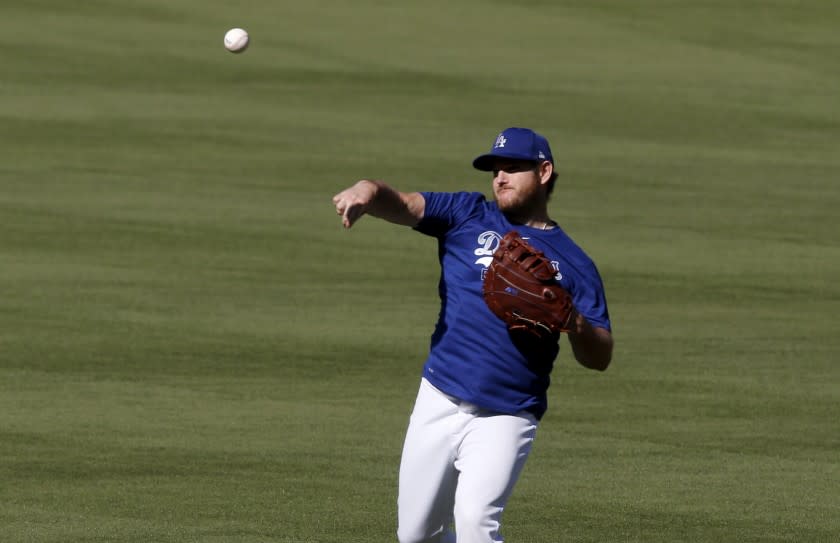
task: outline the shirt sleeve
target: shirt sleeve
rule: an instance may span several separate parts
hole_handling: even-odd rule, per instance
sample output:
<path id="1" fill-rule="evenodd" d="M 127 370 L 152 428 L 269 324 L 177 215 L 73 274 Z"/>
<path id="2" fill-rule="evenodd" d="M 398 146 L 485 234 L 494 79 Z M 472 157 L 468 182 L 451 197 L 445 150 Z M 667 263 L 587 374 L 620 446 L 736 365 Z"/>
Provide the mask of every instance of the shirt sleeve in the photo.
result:
<path id="1" fill-rule="evenodd" d="M 572 294 L 575 307 L 593 326 L 604 328 L 611 331 L 611 325 L 604 287 L 601 277 L 594 263 L 589 262 L 581 274 L 575 279 Z"/>
<path id="2" fill-rule="evenodd" d="M 424 216 L 415 228 L 419 232 L 432 236 L 439 237 L 461 224 L 473 216 L 485 201 L 484 194 L 473 192 L 458 192 L 454 193 L 436 192 L 420 192 L 425 201 Z"/>

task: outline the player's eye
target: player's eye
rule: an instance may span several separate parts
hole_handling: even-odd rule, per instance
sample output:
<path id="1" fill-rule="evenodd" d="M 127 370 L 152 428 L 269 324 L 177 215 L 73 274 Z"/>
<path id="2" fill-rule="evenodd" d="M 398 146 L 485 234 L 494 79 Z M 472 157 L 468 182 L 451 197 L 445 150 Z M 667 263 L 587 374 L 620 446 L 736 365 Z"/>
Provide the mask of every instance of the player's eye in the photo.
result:
<path id="1" fill-rule="evenodd" d="M 530 162 L 515 162 L 517 163 L 503 164 L 493 170 L 494 177 L 497 176 L 500 171 L 503 171 L 510 174 L 528 171 L 534 168 L 533 164 Z"/>
<path id="2" fill-rule="evenodd" d="M 516 173 L 522 170 L 518 165 L 512 164 L 507 164 L 493 170 L 494 177 L 498 176 L 499 172 L 503 171 L 507 173 Z"/>

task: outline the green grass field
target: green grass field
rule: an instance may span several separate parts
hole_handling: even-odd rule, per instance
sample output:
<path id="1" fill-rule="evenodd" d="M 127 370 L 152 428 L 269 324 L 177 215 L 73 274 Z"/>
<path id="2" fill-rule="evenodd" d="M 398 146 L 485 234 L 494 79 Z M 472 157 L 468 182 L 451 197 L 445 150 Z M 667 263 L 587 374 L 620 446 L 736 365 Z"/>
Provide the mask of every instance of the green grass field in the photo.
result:
<path id="1" fill-rule="evenodd" d="M 528 465 L 505 514 L 505 540 L 515 543 L 606 542 L 832 542 L 840 535 L 840 219 L 840 31 L 840 5 L 828 0 L 503 2 L 488 0 L 401 2 L 158 0 L 32 0 L 4 5 L 0 19 L 0 462 L 0 542 L 395 542 L 396 475 L 403 435 L 438 308 L 435 241 L 403 228 L 364 218 L 351 232 L 342 230 L 330 197 L 359 178 L 377 176 L 404 190 L 489 190 L 490 179 L 470 166 L 505 126 L 531 126 L 549 137 L 561 172 L 551 213 L 596 260 L 605 280 L 617 344 L 613 365 L 604 375 L 577 367 L 564 346 L 554 374 L 549 407 Z M 244 55 L 231 55 L 222 48 L 223 33 L 233 25 L 248 28 L 254 42 Z"/>

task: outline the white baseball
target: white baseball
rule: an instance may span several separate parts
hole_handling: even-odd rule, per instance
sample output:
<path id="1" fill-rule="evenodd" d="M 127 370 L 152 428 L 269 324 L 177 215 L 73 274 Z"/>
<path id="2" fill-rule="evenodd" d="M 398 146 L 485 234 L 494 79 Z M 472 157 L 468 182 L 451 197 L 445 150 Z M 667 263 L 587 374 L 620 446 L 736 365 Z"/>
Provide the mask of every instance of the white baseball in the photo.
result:
<path id="1" fill-rule="evenodd" d="M 243 28 L 233 28 L 226 32 L 224 39 L 224 45 L 227 50 L 234 53 L 240 53 L 246 50 L 249 44 L 249 35 Z"/>

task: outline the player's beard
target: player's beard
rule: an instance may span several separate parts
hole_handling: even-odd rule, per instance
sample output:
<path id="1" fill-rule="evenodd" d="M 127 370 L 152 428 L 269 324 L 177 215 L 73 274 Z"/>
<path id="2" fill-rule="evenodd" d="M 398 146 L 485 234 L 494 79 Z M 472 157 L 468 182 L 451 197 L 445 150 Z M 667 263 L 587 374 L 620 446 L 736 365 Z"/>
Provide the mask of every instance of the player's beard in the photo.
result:
<path id="1" fill-rule="evenodd" d="M 528 222 L 538 207 L 536 203 L 539 198 L 539 185 L 534 185 L 525 185 L 498 187 L 494 187 L 494 198 L 498 207 L 508 218 L 513 219 L 517 222 Z"/>

